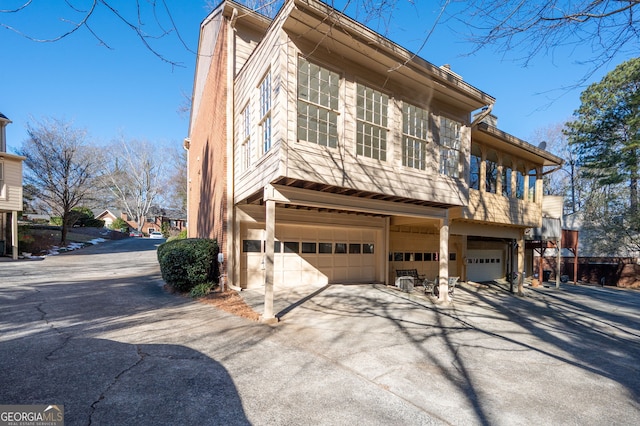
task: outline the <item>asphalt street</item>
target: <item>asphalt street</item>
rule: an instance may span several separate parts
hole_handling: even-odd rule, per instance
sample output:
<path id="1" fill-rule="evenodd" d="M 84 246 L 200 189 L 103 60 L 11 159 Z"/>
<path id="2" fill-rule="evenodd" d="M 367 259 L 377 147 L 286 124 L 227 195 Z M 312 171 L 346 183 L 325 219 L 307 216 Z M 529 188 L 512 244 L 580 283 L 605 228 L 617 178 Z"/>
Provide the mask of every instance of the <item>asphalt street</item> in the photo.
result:
<path id="1" fill-rule="evenodd" d="M 272 326 L 240 318 L 185 297 L 164 292 L 155 251 L 161 240 L 129 239 L 106 243 L 46 259 L 0 262 L 0 404 L 64 404 L 66 425 L 429 425 L 640 424 L 640 291 L 564 285 L 560 288 L 526 289 L 526 297 L 517 297 L 497 288 L 483 289 L 462 285 L 450 306 L 437 306 L 430 300 L 380 285 L 332 285 L 317 289 L 300 282 L 275 292 L 280 322 Z M 250 303 L 261 300 L 255 290 L 242 293 Z"/>

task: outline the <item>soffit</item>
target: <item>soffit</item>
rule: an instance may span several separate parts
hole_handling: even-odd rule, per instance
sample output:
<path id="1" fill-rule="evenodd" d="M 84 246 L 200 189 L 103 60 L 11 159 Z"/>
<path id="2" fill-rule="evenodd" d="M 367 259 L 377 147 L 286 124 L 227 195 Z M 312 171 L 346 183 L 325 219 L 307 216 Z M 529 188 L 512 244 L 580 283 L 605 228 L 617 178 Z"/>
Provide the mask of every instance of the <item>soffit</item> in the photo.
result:
<path id="1" fill-rule="evenodd" d="M 340 212 L 381 216 L 403 215 L 417 217 L 443 218 L 446 213 L 446 209 L 454 206 L 446 204 L 429 202 L 421 200 L 382 194 L 335 186 L 284 177 L 282 177 L 271 183 L 281 196 L 274 198 L 279 205 L 291 208 L 304 209 L 315 209 L 319 211 Z M 264 191 L 259 191 L 243 201 L 247 204 L 264 204 Z"/>

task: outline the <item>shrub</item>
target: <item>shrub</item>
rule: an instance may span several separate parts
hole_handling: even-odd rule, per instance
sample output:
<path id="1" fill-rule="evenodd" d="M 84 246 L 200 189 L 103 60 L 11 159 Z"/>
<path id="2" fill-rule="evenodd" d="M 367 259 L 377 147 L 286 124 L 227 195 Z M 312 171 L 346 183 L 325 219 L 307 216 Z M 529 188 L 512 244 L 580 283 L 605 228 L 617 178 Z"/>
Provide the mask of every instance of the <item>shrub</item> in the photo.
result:
<path id="1" fill-rule="evenodd" d="M 119 231 L 122 229 L 128 229 L 129 227 L 128 223 L 123 219 L 119 217 L 112 222 L 112 223 L 109 227 L 110 229 Z"/>
<path id="2" fill-rule="evenodd" d="M 216 240 L 191 238 L 193 239 L 182 239 L 169 241 L 159 246 L 157 253 L 163 279 L 168 284 L 172 286 L 178 291 L 187 292 L 199 284 L 210 282 L 218 283 L 219 270 L 217 259 L 219 248 Z"/>
<path id="3" fill-rule="evenodd" d="M 205 283 L 201 283 L 193 287 L 190 291 L 190 296 L 193 298 L 199 298 L 205 296 L 210 293 L 215 284 L 211 282 L 207 282 Z"/>
<path id="4" fill-rule="evenodd" d="M 160 231 L 162 234 L 164 238 L 168 238 L 170 235 L 170 231 L 171 229 L 169 223 L 165 222 L 162 222 Z"/>

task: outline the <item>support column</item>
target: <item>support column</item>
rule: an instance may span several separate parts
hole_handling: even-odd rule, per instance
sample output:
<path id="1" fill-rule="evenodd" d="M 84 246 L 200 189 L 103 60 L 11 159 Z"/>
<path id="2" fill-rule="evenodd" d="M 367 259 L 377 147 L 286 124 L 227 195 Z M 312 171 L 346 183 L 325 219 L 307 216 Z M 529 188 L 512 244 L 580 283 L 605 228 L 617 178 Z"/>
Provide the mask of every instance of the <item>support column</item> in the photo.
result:
<path id="1" fill-rule="evenodd" d="M 524 230 L 521 230 L 518 238 L 517 245 L 517 255 L 518 289 L 517 294 L 520 296 L 524 296 L 524 283 L 525 257 L 525 247 Z"/>
<path id="2" fill-rule="evenodd" d="M 448 293 L 448 277 L 449 269 L 448 265 L 449 259 L 449 215 L 447 210 L 446 218 L 441 221 L 439 247 L 440 247 L 439 254 L 439 293 L 438 302 L 451 302 Z"/>
<path id="3" fill-rule="evenodd" d="M 18 260 L 18 216 L 17 211 L 11 211 L 11 229 L 12 229 L 11 233 L 12 255 L 13 260 Z"/>
<path id="4" fill-rule="evenodd" d="M 261 322 L 271 323 L 277 321 L 274 315 L 273 305 L 274 297 L 274 251 L 275 229 L 275 201 L 271 199 L 265 201 L 265 207 L 266 211 L 265 220 L 265 257 L 264 261 L 265 269 L 265 294 L 263 314 L 261 318 Z"/>
<path id="5" fill-rule="evenodd" d="M 561 263 L 562 258 L 561 253 L 561 240 L 559 239 L 557 240 L 556 241 L 556 250 L 557 254 L 556 263 L 556 288 L 560 288 Z"/>

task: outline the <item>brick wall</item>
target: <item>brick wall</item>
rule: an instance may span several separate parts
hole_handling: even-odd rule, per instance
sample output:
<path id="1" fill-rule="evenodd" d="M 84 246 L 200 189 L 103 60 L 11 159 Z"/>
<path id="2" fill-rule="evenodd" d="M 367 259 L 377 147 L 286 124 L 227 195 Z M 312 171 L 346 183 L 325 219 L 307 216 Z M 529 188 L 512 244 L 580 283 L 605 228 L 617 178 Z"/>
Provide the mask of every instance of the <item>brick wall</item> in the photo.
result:
<path id="1" fill-rule="evenodd" d="M 223 23 L 218 34 L 199 109 L 191 130 L 189 154 L 189 184 L 188 231 L 189 237 L 216 238 L 222 251 L 225 249 L 227 225 L 227 171 L 226 144 L 228 139 L 226 110 L 227 98 L 227 26 Z"/>

